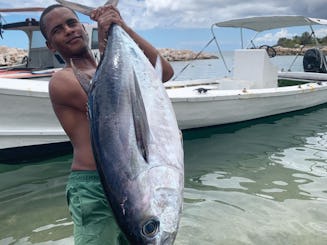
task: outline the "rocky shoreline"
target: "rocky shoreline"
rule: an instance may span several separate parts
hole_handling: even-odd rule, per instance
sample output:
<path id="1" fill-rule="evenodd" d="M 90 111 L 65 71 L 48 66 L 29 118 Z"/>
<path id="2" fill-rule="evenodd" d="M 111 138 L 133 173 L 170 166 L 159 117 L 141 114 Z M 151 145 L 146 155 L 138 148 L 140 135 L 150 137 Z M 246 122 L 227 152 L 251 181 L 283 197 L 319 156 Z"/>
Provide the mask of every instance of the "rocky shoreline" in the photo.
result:
<path id="1" fill-rule="evenodd" d="M 198 54 L 190 50 L 179 50 L 167 48 L 161 48 L 163 49 L 158 49 L 159 52 L 166 60 L 171 61 L 187 61 L 197 59 L 218 59 L 218 56 L 208 53 L 202 53 L 198 55 Z"/>
<path id="2" fill-rule="evenodd" d="M 217 56 L 207 53 L 203 53 L 196 57 L 197 55 L 198 54 L 190 50 L 178 50 L 166 48 L 162 48 L 164 49 L 158 49 L 161 55 L 169 61 L 186 61 L 195 59 L 214 59 L 218 58 Z M 24 57 L 28 54 L 27 50 L 20 49 L 16 48 L 12 48 L 3 46 L 0 46 L 0 66 L 13 65 L 21 63 Z"/>
<path id="3" fill-rule="evenodd" d="M 289 48 L 278 46 L 277 46 L 273 48 L 276 50 L 278 56 L 279 55 L 296 55 L 298 54 L 302 55 L 309 49 L 313 48 L 314 47 L 306 46 L 308 47 L 303 47 L 299 46 L 295 48 Z M 326 56 L 327 54 L 327 46 L 323 46 L 321 49 Z"/>
<path id="4" fill-rule="evenodd" d="M 22 49 L 5 47 L 6 46 L 0 46 L 0 66 L 13 65 L 21 63 L 23 59 L 27 54 L 27 51 Z"/>

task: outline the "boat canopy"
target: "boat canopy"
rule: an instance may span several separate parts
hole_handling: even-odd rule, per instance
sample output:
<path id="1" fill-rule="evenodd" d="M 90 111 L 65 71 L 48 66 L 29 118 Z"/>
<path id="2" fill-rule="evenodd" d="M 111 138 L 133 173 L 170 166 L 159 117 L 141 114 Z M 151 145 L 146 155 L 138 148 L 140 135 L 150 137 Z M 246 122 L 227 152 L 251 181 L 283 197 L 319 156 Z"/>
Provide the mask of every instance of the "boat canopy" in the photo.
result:
<path id="1" fill-rule="evenodd" d="M 275 29 L 282 28 L 298 26 L 326 25 L 327 25 L 327 20 L 323 19 L 313 18 L 301 16 L 293 16 L 272 16 L 252 17 L 232 20 L 220 22 L 215 23 L 214 26 L 221 27 L 226 27 L 243 28 L 248 29 L 259 32 Z"/>
<path id="2" fill-rule="evenodd" d="M 11 23 L 0 25 L 0 29 L 7 30 L 19 30 L 27 32 L 40 30 L 39 23 L 39 21 L 37 21 L 34 19 L 27 18 L 25 21 L 19 22 Z"/>

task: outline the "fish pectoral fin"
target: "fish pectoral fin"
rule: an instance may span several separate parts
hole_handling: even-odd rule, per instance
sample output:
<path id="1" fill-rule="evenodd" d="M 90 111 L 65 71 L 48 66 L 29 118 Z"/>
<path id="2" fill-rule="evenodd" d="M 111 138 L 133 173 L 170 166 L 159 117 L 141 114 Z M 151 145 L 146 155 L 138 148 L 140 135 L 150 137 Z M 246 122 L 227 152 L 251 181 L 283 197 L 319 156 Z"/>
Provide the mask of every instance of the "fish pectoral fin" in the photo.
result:
<path id="1" fill-rule="evenodd" d="M 161 58 L 158 54 L 156 61 L 155 68 L 156 73 L 160 79 L 161 82 L 162 80 L 163 72 Z"/>
<path id="2" fill-rule="evenodd" d="M 149 149 L 148 149 L 150 137 L 150 131 L 146 112 L 142 96 L 137 78 L 137 77 L 134 70 L 134 77 L 135 85 L 134 90 L 135 94 L 131 96 L 132 104 L 132 109 L 133 117 L 135 132 L 136 140 L 138 148 L 145 161 L 148 162 Z"/>

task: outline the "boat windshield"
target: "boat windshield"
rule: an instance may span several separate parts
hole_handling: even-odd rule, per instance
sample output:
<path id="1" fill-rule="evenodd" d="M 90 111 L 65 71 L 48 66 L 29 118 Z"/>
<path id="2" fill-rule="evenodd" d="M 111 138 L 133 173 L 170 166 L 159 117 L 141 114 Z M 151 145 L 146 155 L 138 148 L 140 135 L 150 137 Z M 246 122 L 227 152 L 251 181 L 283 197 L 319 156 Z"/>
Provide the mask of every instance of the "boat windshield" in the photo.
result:
<path id="1" fill-rule="evenodd" d="M 42 31 L 33 31 L 32 35 L 31 44 L 31 48 L 41 48 L 46 47 L 46 41 L 41 32 Z"/>

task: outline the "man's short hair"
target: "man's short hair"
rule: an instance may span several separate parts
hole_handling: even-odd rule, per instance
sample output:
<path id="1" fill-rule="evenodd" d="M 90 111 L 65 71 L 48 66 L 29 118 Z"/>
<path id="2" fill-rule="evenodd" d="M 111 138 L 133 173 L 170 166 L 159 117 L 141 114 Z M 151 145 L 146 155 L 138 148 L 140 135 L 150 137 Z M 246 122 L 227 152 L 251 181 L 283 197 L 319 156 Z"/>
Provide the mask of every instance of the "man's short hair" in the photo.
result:
<path id="1" fill-rule="evenodd" d="M 42 34 L 46 40 L 48 39 L 46 33 L 46 29 L 45 16 L 54 9 L 59 8 L 64 8 L 68 9 L 79 19 L 75 11 L 70 8 L 64 6 L 60 4 L 49 5 L 46 9 L 45 8 L 41 15 L 39 23 L 40 25 L 40 30 Z"/>

